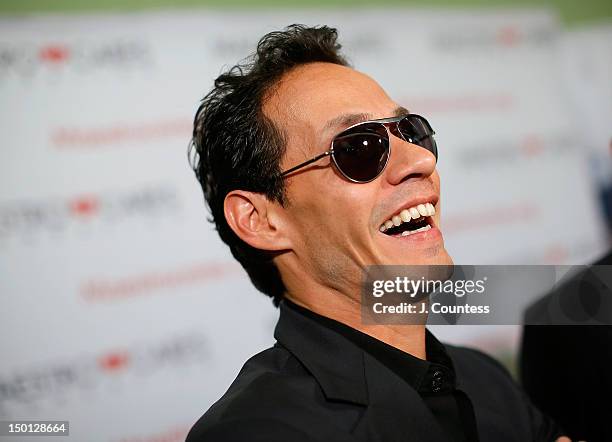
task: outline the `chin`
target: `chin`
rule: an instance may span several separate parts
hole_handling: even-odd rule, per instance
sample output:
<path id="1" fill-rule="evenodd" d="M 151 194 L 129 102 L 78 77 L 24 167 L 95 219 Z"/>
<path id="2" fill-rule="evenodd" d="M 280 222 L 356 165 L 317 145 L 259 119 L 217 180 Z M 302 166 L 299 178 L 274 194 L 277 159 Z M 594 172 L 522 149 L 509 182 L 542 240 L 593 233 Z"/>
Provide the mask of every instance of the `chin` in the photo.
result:
<path id="1" fill-rule="evenodd" d="M 454 264 L 453 260 L 446 250 L 443 244 L 431 244 L 426 247 L 420 247 L 409 250 L 403 250 L 393 251 L 396 253 L 385 253 L 377 264 L 379 265 L 452 265 Z"/>

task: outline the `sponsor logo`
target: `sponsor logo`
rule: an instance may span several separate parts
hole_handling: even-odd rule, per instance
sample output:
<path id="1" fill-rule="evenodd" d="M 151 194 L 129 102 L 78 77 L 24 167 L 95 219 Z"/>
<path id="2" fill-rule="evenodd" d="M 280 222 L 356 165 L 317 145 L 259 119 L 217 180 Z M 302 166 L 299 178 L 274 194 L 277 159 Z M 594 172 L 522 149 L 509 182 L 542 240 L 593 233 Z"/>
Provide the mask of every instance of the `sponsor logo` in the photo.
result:
<path id="1" fill-rule="evenodd" d="M 18 43 L 0 43 L 0 79 L 10 74 L 27 77 L 36 75 L 41 72 L 51 72 L 70 71 L 86 73 L 102 69 L 113 69 L 140 68 L 152 65 L 153 59 L 149 44 L 141 40 L 118 39 L 120 40 L 97 42 L 61 42 L 40 44 Z"/>
<path id="2" fill-rule="evenodd" d="M 180 376 L 180 370 L 195 366 L 200 367 L 210 358 L 208 341 L 201 333 L 189 333 L 161 341 L 135 344 L 130 346 L 106 350 L 96 354 L 71 358 L 55 363 L 47 363 L 23 368 L 14 373 L 0 375 L 0 413 L 5 415 L 22 406 L 34 406 L 44 400 L 55 400 L 61 397 L 63 401 L 79 392 L 98 393 L 116 389 L 134 382 L 146 382 L 149 376 L 171 369 L 174 376 Z"/>
<path id="3" fill-rule="evenodd" d="M 84 300 L 90 303 L 116 301 L 141 296 L 167 289 L 190 285 L 232 277 L 242 273 L 242 269 L 235 261 L 225 263 L 203 263 L 178 268 L 121 277 L 112 279 L 100 277 L 90 279 L 81 284 L 79 293 Z"/>
<path id="4" fill-rule="evenodd" d="M 456 153 L 454 161 L 467 169 L 479 169 L 483 167 L 500 166 L 498 165 L 509 166 L 516 163 L 532 160 L 539 160 L 548 155 L 557 158 L 577 151 L 580 145 L 574 136 L 564 133 L 545 135 L 531 133 L 520 136 L 513 140 L 507 139 L 485 140 L 481 143 L 473 143 L 451 151 Z"/>
<path id="5" fill-rule="evenodd" d="M 175 118 L 141 123 L 137 124 L 122 123 L 100 127 L 60 127 L 52 130 L 50 137 L 51 143 L 54 147 L 65 150 L 84 149 L 91 149 L 122 144 L 126 143 L 131 146 L 138 145 L 133 143 L 139 143 L 153 141 L 170 137 L 180 137 L 186 140 L 190 138 L 194 123 L 188 118 Z"/>
<path id="6" fill-rule="evenodd" d="M 97 193 L 76 195 L 64 198 L 57 198 L 41 200 L 20 200 L 13 202 L 0 204 L 0 240 L 5 240 L 9 238 L 22 238 L 31 240 L 40 234 L 56 234 L 66 232 L 85 226 L 96 226 L 121 223 L 129 220 L 156 217 L 176 213 L 180 208 L 178 196 L 174 188 L 167 186 L 153 186 L 120 193 Z"/>
<path id="7" fill-rule="evenodd" d="M 518 224 L 531 224 L 541 217 L 541 211 L 539 206 L 530 202 L 524 201 L 505 206 L 489 207 L 484 211 L 478 215 L 478 222 L 474 222 L 474 213 L 472 210 L 464 212 L 452 212 L 445 216 L 443 226 L 443 230 L 445 234 L 454 234 L 467 231 L 478 230 L 488 227 L 493 227 Z"/>
<path id="8" fill-rule="evenodd" d="M 433 34 L 433 38 L 432 43 L 435 49 L 442 51 L 453 51 L 488 50 L 511 49 L 528 45 L 533 46 L 539 46 L 548 44 L 555 39 L 555 29 L 548 27 L 526 28 L 519 27 L 515 25 L 506 25 L 499 27 L 478 27 L 472 26 L 468 27 L 462 26 L 463 27 L 451 26 Z"/>
<path id="9" fill-rule="evenodd" d="M 256 48 L 254 44 L 259 37 L 235 34 L 229 35 L 220 36 L 215 40 L 210 42 L 210 49 L 216 56 L 239 58 L 253 53 Z M 361 54 L 376 53 L 385 47 L 384 39 L 380 34 L 368 33 L 364 33 L 352 35 L 348 34 L 343 36 L 342 42 L 343 48 L 350 48 L 351 54 Z"/>

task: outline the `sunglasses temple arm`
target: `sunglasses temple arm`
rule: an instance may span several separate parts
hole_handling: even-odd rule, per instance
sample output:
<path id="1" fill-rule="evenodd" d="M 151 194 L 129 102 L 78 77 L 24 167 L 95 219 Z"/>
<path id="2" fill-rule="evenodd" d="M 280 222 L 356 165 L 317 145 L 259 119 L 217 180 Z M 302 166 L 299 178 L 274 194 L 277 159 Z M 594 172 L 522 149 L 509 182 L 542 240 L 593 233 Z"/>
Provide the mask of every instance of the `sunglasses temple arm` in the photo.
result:
<path id="1" fill-rule="evenodd" d="M 292 168 L 281 173 L 281 176 L 284 176 L 296 171 L 323 158 L 332 154 L 331 150 L 323 153 Z"/>

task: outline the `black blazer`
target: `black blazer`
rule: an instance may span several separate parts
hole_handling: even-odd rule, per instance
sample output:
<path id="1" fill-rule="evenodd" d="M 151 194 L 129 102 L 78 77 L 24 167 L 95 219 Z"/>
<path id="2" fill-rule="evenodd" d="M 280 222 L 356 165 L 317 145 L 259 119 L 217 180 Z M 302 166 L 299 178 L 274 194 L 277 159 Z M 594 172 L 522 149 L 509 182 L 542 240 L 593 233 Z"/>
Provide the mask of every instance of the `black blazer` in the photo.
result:
<path id="1" fill-rule="evenodd" d="M 220 441 L 280 441 L 284 442 L 403 441 L 435 442 L 448 441 L 447 437 L 417 392 L 407 383 L 369 354 L 338 333 L 281 304 L 280 318 L 275 331 L 276 344 L 248 360 L 227 392 L 201 417 L 188 434 L 187 442 Z M 503 367 L 491 358 L 477 351 L 446 346 L 455 367 L 458 387 L 471 398 L 481 441 L 504 442 L 551 441 L 558 430 L 551 421 L 534 408 Z"/>

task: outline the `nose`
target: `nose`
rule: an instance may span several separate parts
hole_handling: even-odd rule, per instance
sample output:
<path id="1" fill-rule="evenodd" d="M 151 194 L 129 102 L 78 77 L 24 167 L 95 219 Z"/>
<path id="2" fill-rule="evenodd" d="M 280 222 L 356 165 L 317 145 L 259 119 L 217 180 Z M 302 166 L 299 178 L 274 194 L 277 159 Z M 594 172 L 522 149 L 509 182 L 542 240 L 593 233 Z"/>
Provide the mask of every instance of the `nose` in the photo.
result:
<path id="1" fill-rule="evenodd" d="M 433 153 L 422 147 L 408 142 L 393 134 L 390 136 L 391 148 L 390 156 L 385 175 L 386 179 L 390 184 L 395 185 L 407 180 L 417 180 L 426 178 L 434 173 L 436 165 L 436 159 Z"/>

